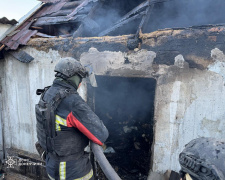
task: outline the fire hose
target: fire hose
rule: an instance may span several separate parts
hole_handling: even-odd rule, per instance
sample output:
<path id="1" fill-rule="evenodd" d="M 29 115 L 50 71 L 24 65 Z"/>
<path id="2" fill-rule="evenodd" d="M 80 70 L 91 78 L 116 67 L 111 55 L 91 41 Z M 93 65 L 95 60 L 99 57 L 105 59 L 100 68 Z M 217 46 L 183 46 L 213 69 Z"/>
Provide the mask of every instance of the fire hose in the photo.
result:
<path id="1" fill-rule="evenodd" d="M 121 180 L 121 179 L 112 167 L 106 158 L 102 150 L 101 146 L 98 145 L 92 142 L 91 143 L 91 148 L 97 161 L 101 168 L 104 173 L 109 180 Z"/>

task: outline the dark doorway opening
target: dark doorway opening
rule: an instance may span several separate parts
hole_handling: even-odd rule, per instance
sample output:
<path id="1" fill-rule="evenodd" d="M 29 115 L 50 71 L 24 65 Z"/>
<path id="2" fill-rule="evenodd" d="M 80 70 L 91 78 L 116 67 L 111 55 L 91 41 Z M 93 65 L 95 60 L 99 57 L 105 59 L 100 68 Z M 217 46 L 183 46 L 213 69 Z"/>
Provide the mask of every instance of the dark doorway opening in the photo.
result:
<path id="1" fill-rule="evenodd" d="M 127 180 L 143 180 L 147 178 L 150 167 L 151 149 L 153 138 L 153 127 L 154 105 L 154 100 L 156 83 L 156 79 L 146 78 L 131 78 L 119 77 L 97 76 L 96 78 L 98 86 L 95 90 L 95 112 L 103 121 L 109 131 L 109 137 L 106 142 L 106 147 L 105 154 L 110 163 L 114 168 L 122 179 Z"/>

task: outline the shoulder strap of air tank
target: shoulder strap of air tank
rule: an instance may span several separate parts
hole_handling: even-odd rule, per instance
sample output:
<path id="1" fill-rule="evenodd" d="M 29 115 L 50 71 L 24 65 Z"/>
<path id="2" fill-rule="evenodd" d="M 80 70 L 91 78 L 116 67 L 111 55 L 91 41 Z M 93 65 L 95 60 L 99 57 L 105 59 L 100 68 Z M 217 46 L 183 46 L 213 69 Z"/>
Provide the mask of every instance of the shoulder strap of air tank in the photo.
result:
<path id="1" fill-rule="evenodd" d="M 76 91 L 69 89 L 61 89 L 63 90 L 59 90 L 59 91 L 53 99 L 51 103 L 51 105 L 55 112 L 55 110 L 56 110 L 58 106 L 65 97 L 71 94 L 77 93 Z"/>
<path id="2" fill-rule="evenodd" d="M 51 127 L 50 133 L 51 131 L 51 137 L 55 137 L 56 133 L 55 128 L 55 112 L 57 108 L 61 102 L 64 98 L 71 94 L 77 93 L 77 92 L 70 89 L 61 89 L 52 100 L 50 105 L 51 107 L 50 119 L 49 126 L 47 127 Z"/>

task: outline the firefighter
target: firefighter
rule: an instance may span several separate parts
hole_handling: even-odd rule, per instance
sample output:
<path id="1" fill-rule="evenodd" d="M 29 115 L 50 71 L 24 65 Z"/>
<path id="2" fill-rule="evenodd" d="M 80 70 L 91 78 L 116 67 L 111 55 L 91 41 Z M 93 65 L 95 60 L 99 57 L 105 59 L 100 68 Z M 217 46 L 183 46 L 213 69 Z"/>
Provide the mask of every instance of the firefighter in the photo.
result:
<path id="1" fill-rule="evenodd" d="M 106 140 L 108 136 L 108 131 L 101 120 L 99 118 L 90 108 L 79 95 L 77 91 L 81 84 L 83 78 L 87 77 L 88 73 L 84 67 L 82 66 L 80 62 L 72 58 L 63 58 L 55 67 L 56 77 L 51 87 L 47 87 L 42 90 L 37 90 L 37 94 L 41 96 L 39 103 L 36 105 L 37 131 L 38 142 L 36 146 L 42 157 L 45 157 L 47 173 L 50 179 L 61 180 L 94 180 L 93 172 L 88 155 L 84 150 L 88 145 L 90 140 L 101 146 Z"/>
<path id="2" fill-rule="evenodd" d="M 184 150 L 181 153 L 179 157 L 179 161 L 181 166 L 180 174 L 183 179 L 190 180 L 225 180 L 225 166 L 224 162 L 225 156 L 225 141 L 221 140 L 218 140 L 214 138 L 205 138 L 201 138 L 195 139 L 190 142 L 186 145 Z"/>

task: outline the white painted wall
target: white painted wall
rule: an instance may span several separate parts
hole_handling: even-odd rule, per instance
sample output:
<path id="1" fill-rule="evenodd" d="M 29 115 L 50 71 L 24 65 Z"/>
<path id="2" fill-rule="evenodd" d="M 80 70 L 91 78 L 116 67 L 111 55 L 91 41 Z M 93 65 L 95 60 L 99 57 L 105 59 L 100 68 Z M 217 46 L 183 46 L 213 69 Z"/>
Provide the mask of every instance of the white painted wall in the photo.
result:
<path id="1" fill-rule="evenodd" d="M 225 83 L 224 79 L 225 67 L 225 57 L 222 52 L 216 49 L 212 51 L 212 56 L 216 62 L 209 66 L 209 70 L 200 71 L 202 70 L 184 68 L 182 65 L 178 67 L 169 68 L 167 73 L 159 77 L 157 84 L 155 107 L 155 117 L 156 121 L 155 134 L 154 155 L 153 160 L 153 171 L 164 173 L 168 169 L 179 171 L 180 167 L 178 162 L 179 154 L 184 148 L 185 145 L 193 139 L 200 137 L 206 137 L 225 138 L 225 131 L 223 130 L 225 126 Z"/>
<path id="2" fill-rule="evenodd" d="M 11 26 L 12 28 L 12 25 L 6 24 L 1 24 L 0 22 L 0 38 Z"/>
<path id="3" fill-rule="evenodd" d="M 36 95 L 36 89 L 45 87 L 51 85 L 54 78 L 54 67 L 61 58 L 57 51 L 41 52 L 31 48 L 27 47 L 23 49 L 28 53 L 35 58 L 31 63 L 27 64 L 20 62 L 14 58 L 10 55 L 5 56 L 5 76 L 3 88 L 4 102 L 3 110 L 4 132 L 6 144 L 7 148 L 11 147 L 31 152 L 32 153 L 37 153 L 34 145 L 37 140 L 36 135 L 35 103 L 38 103 L 40 97 Z M 86 90 L 84 85 L 81 89 L 81 94 L 86 95 Z"/>
<path id="4" fill-rule="evenodd" d="M 215 63 L 210 65 L 208 70 L 189 69 L 189 66 L 181 54 L 176 57 L 174 66 L 159 65 L 159 69 L 154 74 L 158 76 L 155 100 L 155 132 L 153 152 L 153 161 L 152 170 L 156 172 L 162 173 L 170 169 L 178 172 L 180 168 L 178 159 L 179 153 L 183 150 L 185 145 L 193 139 L 200 137 L 213 137 L 222 138 L 225 134 L 222 127 L 225 127 L 225 80 L 225 56 L 219 49 L 213 49 L 212 53 Z M 153 68 L 152 67 L 152 63 L 157 54 L 151 51 L 142 50 L 128 54 L 120 52 L 108 52 L 110 51 L 100 52 L 96 48 L 91 48 L 89 52 L 81 54 L 81 61 L 84 63 L 92 63 L 96 74 L 101 75 L 118 75 L 123 76 L 152 77 Z M 130 60 L 130 64 L 123 64 L 126 57 Z"/>

